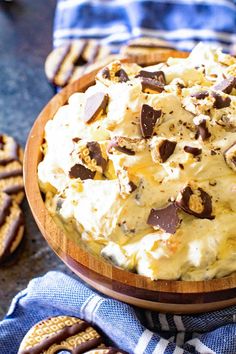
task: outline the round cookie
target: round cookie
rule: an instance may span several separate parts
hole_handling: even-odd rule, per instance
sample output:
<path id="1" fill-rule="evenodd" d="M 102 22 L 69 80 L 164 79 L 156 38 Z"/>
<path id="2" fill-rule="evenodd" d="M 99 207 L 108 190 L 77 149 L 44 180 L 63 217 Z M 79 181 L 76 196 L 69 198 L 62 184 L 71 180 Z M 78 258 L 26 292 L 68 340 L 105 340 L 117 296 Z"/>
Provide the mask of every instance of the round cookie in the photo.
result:
<path id="1" fill-rule="evenodd" d="M 5 135 L 0 135 L 0 191 L 11 195 L 14 200 L 19 204 L 21 203 L 24 197 L 23 171 L 22 167 L 23 155 L 23 150 L 16 142 L 12 137 Z"/>
<path id="2" fill-rule="evenodd" d="M 170 56 L 175 56 L 176 50 L 173 46 L 171 46 L 169 42 L 155 38 L 147 37 L 141 37 L 129 41 L 126 45 L 121 47 L 120 54 L 125 57 L 132 58 L 133 61 L 140 65 L 149 65 L 157 63 L 161 61 L 165 61 Z M 177 55 L 181 55 L 179 51 Z"/>
<path id="3" fill-rule="evenodd" d="M 111 51 L 110 47 L 103 45 L 98 44 L 97 40 L 90 40 L 77 39 L 68 42 L 54 49 L 48 56 L 45 63 L 45 72 L 46 76 L 50 83 L 54 85 L 59 87 L 63 87 L 69 83 L 74 81 L 82 75 L 84 69 L 80 70 L 84 65 L 98 61 L 108 56 Z"/>
<path id="4" fill-rule="evenodd" d="M 8 259 L 14 252 L 17 248 L 21 241 L 23 237 L 24 231 L 24 222 L 22 212 L 16 202 L 13 201 L 10 196 L 3 192 L 0 192 L 0 263 L 1 263 Z"/>
<path id="5" fill-rule="evenodd" d="M 53 317 L 43 320 L 32 327 L 23 339 L 19 349 L 18 354 L 49 354 L 58 353 L 63 350 L 72 353 L 85 353 L 93 349 L 104 348 L 103 339 L 97 331 L 86 322 L 76 317 L 64 316 L 56 316 L 58 317 Z"/>

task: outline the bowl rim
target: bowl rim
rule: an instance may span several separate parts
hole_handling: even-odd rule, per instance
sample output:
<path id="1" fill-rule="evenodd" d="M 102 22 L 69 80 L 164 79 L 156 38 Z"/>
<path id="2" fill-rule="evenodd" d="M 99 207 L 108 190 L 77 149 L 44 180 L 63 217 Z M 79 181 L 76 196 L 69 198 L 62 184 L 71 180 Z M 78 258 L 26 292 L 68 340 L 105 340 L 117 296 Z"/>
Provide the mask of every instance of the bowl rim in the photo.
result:
<path id="1" fill-rule="evenodd" d="M 65 104 L 72 93 L 78 92 L 82 92 L 94 83 L 94 77 L 98 70 L 94 71 L 81 77 L 81 78 L 67 86 L 50 100 L 38 116 L 33 125 L 28 137 L 25 149 L 23 174 L 26 194 L 31 210 L 38 226 L 44 237 L 56 254 L 61 258 L 64 263 L 71 268 L 72 263 L 83 266 L 88 274 L 94 272 L 93 276 L 96 275 L 103 278 L 106 287 L 122 286 L 129 287 L 141 291 L 158 292 L 160 296 L 167 293 L 172 294 L 185 294 L 191 296 L 191 294 L 205 294 L 203 302 L 217 301 L 220 297 L 222 292 L 228 292 L 228 296 L 232 299 L 233 293 L 235 298 L 236 280 L 236 272 L 222 278 L 215 278 L 210 280 L 198 281 L 170 280 L 152 280 L 144 276 L 116 267 L 101 257 L 96 256 L 86 251 L 81 247 L 70 240 L 58 225 L 54 221 L 52 217 L 46 208 L 39 188 L 37 174 L 37 167 L 41 157 L 39 149 L 43 139 L 44 128 L 47 121 L 52 119 L 58 108 Z M 214 293 L 214 296 L 207 296 Z"/>

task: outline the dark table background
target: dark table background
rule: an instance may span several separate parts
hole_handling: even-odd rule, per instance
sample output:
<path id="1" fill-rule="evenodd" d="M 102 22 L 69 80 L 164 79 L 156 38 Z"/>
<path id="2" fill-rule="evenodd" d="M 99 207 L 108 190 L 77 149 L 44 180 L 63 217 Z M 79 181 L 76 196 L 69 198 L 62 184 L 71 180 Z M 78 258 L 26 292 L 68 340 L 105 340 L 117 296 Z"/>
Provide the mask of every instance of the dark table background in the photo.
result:
<path id="1" fill-rule="evenodd" d="M 20 144 L 24 146 L 30 129 L 38 114 L 54 93 L 47 81 L 44 72 L 44 65 L 45 59 L 52 46 L 52 35 L 54 12 L 57 0 L 16 0 L 12 2 L 5 2 L 0 0 L 0 133 L 4 133 L 14 136 Z M 15 256 L 9 263 L 0 268 L 0 319 L 5 314 L 12 298 L 16 293 L 26 287 L 31 278 L 45 274 L 49 270 L 56 269 L 68 272 L 63 264 L 49 248 L 40 233 L 34 221 L 26 201 L 24 201 L 23 207 L 26 223 L 26 228 L 24 242 Z"/>

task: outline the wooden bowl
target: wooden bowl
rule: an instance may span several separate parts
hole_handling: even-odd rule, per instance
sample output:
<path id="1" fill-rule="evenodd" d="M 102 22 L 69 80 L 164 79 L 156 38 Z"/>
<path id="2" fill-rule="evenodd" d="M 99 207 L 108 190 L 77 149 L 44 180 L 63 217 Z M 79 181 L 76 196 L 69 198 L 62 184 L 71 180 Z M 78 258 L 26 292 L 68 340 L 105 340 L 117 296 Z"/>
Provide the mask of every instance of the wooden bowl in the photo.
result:
<path id="1" fill-rule="evenodd" d="M 44 133 L 44 128 L 47 121 L 52 118 L 60 106 L 64 105 L 72 93 L 85 90 L 94 83 L 95 71 L 83 77 L 77 81 L 69 85 L 53 98 L 45 107 L 36 120 L 29 135 L 25 151 L 24 168 L 24 177 L 26 193 L 32 212 L 40 230 L 51 247 L 67 266 L 83 280 L 96 289 L 109 296 L 136 306 L 163 312 L 180 313 L 194 313 L 213 310 L 236 304 L 236 273 L 220 279 L 216 279 L 205 281 L 179 281 L 163 280 L 153 281 L 146 277 L 126 271 L 112 265 L 102 258 L 92 255 L 73 242 L 54 221 L 46 208 L 41 194 L 39 188 L 37 174 L 37 167 L 42 157 L 40 151 L 40 146 L 42 142 Z M 171 53 L 178 57 L 178 54 L 171 52 Z M 181 52 L 179 56 L 184 56 Z"/>

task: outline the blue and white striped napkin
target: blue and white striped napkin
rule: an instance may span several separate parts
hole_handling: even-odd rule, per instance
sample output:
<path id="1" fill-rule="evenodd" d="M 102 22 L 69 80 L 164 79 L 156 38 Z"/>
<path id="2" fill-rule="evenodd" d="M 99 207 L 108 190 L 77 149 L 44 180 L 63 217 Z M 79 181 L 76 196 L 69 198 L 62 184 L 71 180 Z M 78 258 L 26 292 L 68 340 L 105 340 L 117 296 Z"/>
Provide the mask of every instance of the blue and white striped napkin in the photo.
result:
<path id="1" fill-rule="evenodd" d="M 49 272 L 43 277 L 34 279 L 29 283 L 28 288 L 17 295 L 13 301 L 8 313 L 5 318 L 0 324 L 0 354 L 17 354 L 17 350 L 22 339 L 28 330 L 36 323 L 45 318 L 60 315 L 66 315 L 77 316 L 90 322 L 105 334 L 111 345 L 117 346 L 131 354 L 187 354 L 191 353 L 198 354 L 236 354 L 236 306 L 219 311 L 197 315 L 184 315 L 184 316 L 165 314 L 138 309 L 95 292 L 80 282 L 78 278 L 74 279 L 60 272 Z"/>
<path id="2" fill-rule="evenodd" d="M 69 39 L 80 38 L 95 38 L 104 43 L 113 45 L 118 50 L 120 45 L 125 43 L 129 40 L 142 36 L 156 37 L 167 41 L 173 46 L 181 50 L 190 50 L 200 41 L 215 45 L 220 45 L 226 52 L 233 52 L 236 45 L 236 0 L 230 0 L 125 0 L 59 0 L 57 6 L 54 27 L 54 46 L 58 46 Z"/>

